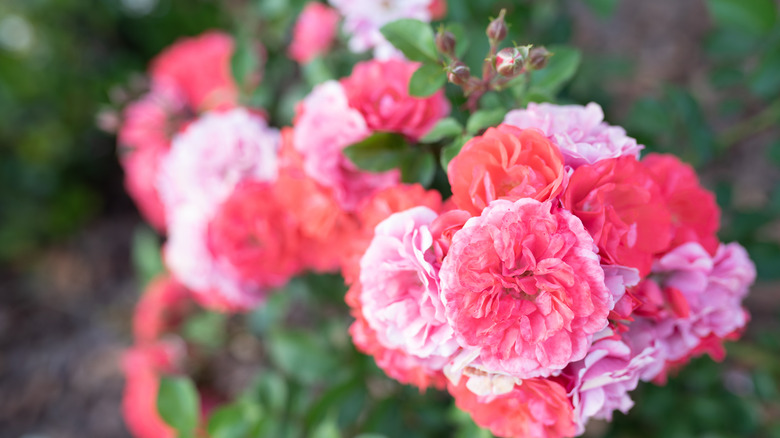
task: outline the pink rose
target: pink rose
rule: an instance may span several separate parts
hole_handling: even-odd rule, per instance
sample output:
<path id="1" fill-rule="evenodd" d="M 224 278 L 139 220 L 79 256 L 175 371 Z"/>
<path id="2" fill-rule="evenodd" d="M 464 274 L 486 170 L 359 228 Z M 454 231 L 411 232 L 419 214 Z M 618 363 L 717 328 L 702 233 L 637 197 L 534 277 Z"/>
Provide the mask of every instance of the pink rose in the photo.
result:
<path id="1" fill-rule="evenodd" d="M 608 311 L 613 307 L 612 297 L 604 282 L 604 274 L 594 250 L 593 241 L 577 218 L 564 209 L 551 212 L 552 203 L 525 198 L 514 202 L 503 200 L 494 201 L 477 217 L 471 218 L 453 237 L 451 246 L 440 271 L 442 294 L 447 318 L 455 331 L 456 338 L 462 346 L 481 348 L 480 358 L 488 370 L 514 375 L 522 379 L 547 375 L 586 355 L 593 334 L 606 327 Z"/>
<path id="2" fill-rule="evenodd" d="M 350 35 L 349 47 L 352 52 L 363 52 L 374 48 L 374 57 L 379 59 L 402 56 L 382 35 L 380 29 L 383 25 L 399 19 L 406 18 L 416 19 L 426 22 L 430 22 L 432 13 L 431 8 L 437 9 L 436 0 L 386 0 L 381 2 L 360 0 L 330 0 L 331 4 L 344 16 L 343 30 Z M 439 9 L 432 12 L 440 12 Z"/>
<path id="3" fill-rule="evenodd" d="M 362 114 L 357 110 L 350 107 L 344 87 L 334 80 L 319 85 L 301 102 L 294 123 L 293 146 L 302 156 L 304 169 L 307 175 L 323 186 L 331 190 L 345 211 L 354 211 L 359 204 L 379 190 L 398 183 L 401 179 L 398 171 L 375 173 L 359 170 L 342 152 L 344 148 L 369 136 L 371 132 Z"/>
<path id="4" fill-rule="evenodd" d="M 302 11 L 293 29 L 293 40 L 288 49 L 288 56 L 301 64 L 306 64 L 316 57 L 327 53 L 336 35 L 338 22 L 340 17 L 337 11 L 319 2 L 308 2 Z"/>
<path id="5" fill-rule="evenodd" d="M 598 340 L 594 342 L 585 358 L 569 365 L 558 380 L 566 382 L 574 409 L 574 414 L 578 434 L 583 433 L 590 418 L 604 419 L 611 422 L 614 409 L 626 413 L 634 405 L 628 393 L 636 388 L 641 377 L 645 371 L 657 365 L 656 348 L 653 344 L 640 349 L 634 349 L 623 341 L 609 329 L 605 329 Z"/>
<path id="6" fill-rule="evenodd" d="M 584 164 L 592 164 L 599 160 L 629 155 L 638 159 L 643 146 L 637 144 L 636 140 L 627 136 L 624 128 L 609 125 L 603 121 L 604 115 L 600 105 L 591 102 L 587 106 L 571 105 L 558 105 L 547 103 L 529 103 L 527 108 L 510 111 L 504 119 L 504 123 L 523 129 L 534 128 L 541 131 L 560 148 L 565 160 L 565 164 L 574 168 Z"/>
<path id="7" fill-rule="evenodd" d="M 349 106 L 361 113 L 370 131 L 382 131 L 400 133 L 415 141 L 428 133 L 438 121 L 449 113 L 451 109 L 442 89 L 426 99 L 409 96 L 409 80 L 420 64 L 401 60 L 377 61 L 373 60 L 359 63 L 355 66 L 350 76 L 341 80 L 349 102 Z"/>
<path id="8" fill-rule="evenodd" d="M 436 356 L 447 357 L 459 347 L 453 337 L 452 329 L 447 323 L 439 292 L 438 267 L 429 224 L 439 215 L 426 207 L 416 207 L 390 216 L 376 227 L 374 238 L 362 258 L 360 281 L 362 288 L 361 301 L 365 319 L 377 334 L 378 339 L 386 348 L 399 348 L 411 355 L 422 357 Z"/>
<path id="9" fill-rule="evenodd" d="M 161 275 L 154 279 L 147 287 L 137 304 L 133 316 L 133 331 L 135 342 L 140 344 L 153 342 L 160 338 L 165 332 L 176 327 L 183 319 L 188 309 L 190 302 L 189 298 L 190 292 L 176 280 L 167 275 Z"/>

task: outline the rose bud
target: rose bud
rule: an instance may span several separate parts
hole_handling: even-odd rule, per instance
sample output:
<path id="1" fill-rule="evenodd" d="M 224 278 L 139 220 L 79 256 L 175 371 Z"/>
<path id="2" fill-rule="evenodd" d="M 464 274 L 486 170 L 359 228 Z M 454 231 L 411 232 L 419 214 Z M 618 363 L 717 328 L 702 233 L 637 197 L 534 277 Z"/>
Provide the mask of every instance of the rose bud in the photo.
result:
<path id="1" fill-rule="evenodd" d="M 535 47 L 530 50 L 528 61 L 528 65 L 529 69 L 534 70 L 538 70 L 543 68 L 546 66 L 549 59 L 552 55 L 546 48 L 541 46 L 539 47 Z"/>
<path id="2" fill-rule="evenodd" d="M 501 75 L 505 77 L 511 78 L 516 76 L 523 72 L 524 68 L 525 58 L 519 49 L 514 47 L 510 48 L 505 48 L 499 51 L 496 56 L 495 67 L 497 72 Z"/>
<path id="3" fill-rule="evenodd" d="M 455 52 L 456 42 L 455 37 L 450 31 L 442 30 L 437 33 L 435 41 L 437 49 L 443 54 L 450 57 L 455 57 Z"/>
<path id="4" fill-rule="evenodd" d="M 504 20 L 505 10 L 506 9 L 502 9 L 499 14 L 497 18 L 491 21 L 486 31 L 487 36 L 493 43 L 497 43 L 504 40 L 507 35 L 507 26 Z"/>
<path id="5" fill-rule="evenodd" d="M 455 85 L 462 86 L 466 84 L 470 78 L 470 71 L 469 67 L 462 62 L 455 62 L 450 68 L 447 76 L 449 81 Z"/>

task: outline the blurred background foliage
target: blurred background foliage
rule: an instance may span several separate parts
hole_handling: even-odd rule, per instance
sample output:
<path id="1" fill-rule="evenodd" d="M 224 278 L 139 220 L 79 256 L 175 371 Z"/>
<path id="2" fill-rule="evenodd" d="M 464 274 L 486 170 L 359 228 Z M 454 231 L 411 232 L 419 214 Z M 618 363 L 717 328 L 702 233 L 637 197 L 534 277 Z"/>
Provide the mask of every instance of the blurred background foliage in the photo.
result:
<path id="1" fill-rule="evenodd" d="M 729 357 L 720 365 L 707 358 L 697 359 L 664 387 L 642 384 L 635 394 L 636 405 L 628 416 L 617 414 L 614 424 L 593 423 L 588 436 L 631 437 L 780 437 L 780 294 L 776 292 L 780 271 L 780 23 L 777 0 L 699 0 L 690 2 L 625 0 L 486 1 L 450 0 L 447 21 L 462 23 L 470 48 L 464 60 L 475 70 L 488 46 L 483 32 L 489 18 L 507 7 L 511 42 L 558 46 L 558 64 L 564 58 L 580 66 L 572 78 L 565 65 L 555 67 L 561 76 L 549 91 L 563 103 L 596 101 L 604 107 L 609 122 L 622 125 L 651 151 L 674 153 L 697 168 L 705 185 L 715 191 L 723 211 L 721 239 L 744 244 L 759 268 L 759 281 L 747 303 L 754 318 L 741 342 L 729 345 Z M 98 130 L 97 114 L 109 114 L 133 97 L 149 59 L 178 38 L 221 27 L 237 36 L 239 48 L 259 38 L 269 51 L 263 82 L 279 86 L 258 88 L 245 102 L 266 108 L 277 126 L 291 121 L 296 103 L 316 82 L 348 74 L 355 61 L 363 58 L 338 49 L 333 56 L 301 68 L 284 56 L 293 21 L 303 0 L 4 0 L 0 6 L 0 262 L 0 277 L 17 296 L 35 287 L 14 280 L 53 248 L 84 237 L 84 231 L 97 222 L 128 218 L 141 223 L 123 190 L 113 137 Z M 355 352 L 346 333 L 349 322 L 338 277 L 309 276 L 295 281 L 248 317 L 227 317 L 199 312 L 186 323 L 182 334 L 208 357 L 236 356 L 238 362 L 250 364 L 249 378 L 236 377 L 238 399 L 213 415 L 208 428 L 214 437 L 268 436 L 355 437 L 489 436 L 453 407 L 448 396 L 431 390 L 424 394 L 389 381 L 369 359 Z M 140 284 L 160 268 L 157 237 L 140 228 L 135 234 L 134 259 Z M 213 379 L 214 370 L 198 369 L 191 373 L 196 382 Z M 120 343 L 128 344 L 127 328 L 109 324 L 100 330 L 120 331 Z M 13 345 L 11 330 L 1 330 L 4 345 Z M 106 237 L 129 242 L 132 232 Z M 234 59 L 234 69 L 257 60 Z M 129 305 L 117 317 L 130 320 Z M 239 370 L 219 368 L 221 373 L 238 374 Z"/>

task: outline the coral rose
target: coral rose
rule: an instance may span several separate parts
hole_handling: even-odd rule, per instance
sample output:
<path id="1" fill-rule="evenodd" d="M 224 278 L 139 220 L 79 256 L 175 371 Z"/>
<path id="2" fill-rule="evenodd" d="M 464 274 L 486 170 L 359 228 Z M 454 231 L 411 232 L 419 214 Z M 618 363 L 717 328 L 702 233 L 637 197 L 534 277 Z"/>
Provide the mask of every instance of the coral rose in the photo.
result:
<path id="1" fill-rule="evenodd" d="M 621 265 L 638 269 L 642 278 L 650 271 L 653 255 L 667 249 L 671 238 L 671 222 L 670 215 L 658 186 L 642 165 L 632 155 L 618 158 L 601 160 L 592 165 L 583 165 L 575 169 L 561 198 L 564 207 L 580 218 L 598 246 L 603 263 Z"/>
<path id="2" fill-rule="evenodd" d="M 495 128 L 489 128 L 483 135 L 472 138 L 465 144 L 460 152 L 449 164 L 447 171 L 453 194 L 453 199 L 458 207 L 478 216 L 491 201 L 498 199 L 516 200 L 522 198 L 533 198 L 540 201 L 545 201 L 553 198 L 559 194 L 563 188 L 565 175 L 563 167 L 563 159 L 557 147 L 539 132 L 534 130 L 521 130 L 512 126 L 502 124 Z"/>
<path id="3" fill-rule="evenodd" d="M 669 248 L 674 248 L 686 242 L 699 242 L 712 256 L 718 250 L 719 242 L 716 234 L 719 227 L 720 211 L 713 193 L 701 187 L 697 175 L 691 166 L 682 162 L 674 155 L 650 154 L 642 159 L 641 163 L 648 171 L 660 188 L 661 193 L 671 214 L 672 232 L 672 240 Z"/>
<path id="4" fill-rule="evenodd" d="M 126 424 L 131 433 L 138 438 L 172 438 L 176 436 L 175 430 L 164 422 L 157 411 L 157 398 L 160 375 L 164 373 L 174 372 L 179 368 L 178 364 L 184 353 L 182 343 L 167 341 L 133 347 L 126 351 L 122 359 L 122 368 L 126 381 L 122 402 L 122 413 Z"/>
<path id="5" fill-rule="evenodd" d="M 156 341 L 165 331 L 176 328 L 183 319 L 189 307 L 189 292 L 182 284 L 166 274 L 157 277 L 149 284 L 138 302 L 133 317 L 133 331 L 135 342 L 139 344 Z"/>
<path id="6" fill-rule="evenodd" d="M 340 17 L 337 11 L 319 2 L 310 2 L 305 5 L 294 26 L 292 42 L 288 49 L 288 56 L 300 64 L 306 64 L 316 57 L 327 53 L 336 35 L 338 22 Z"/>
<path id="7" fill-rule="evenodd" d="M 409 80 L 420 64 L 397 59 L 384 61 L 371 60 L 356 64 L 350 76 L 340 80 L 349 101 L 349 106 L 360 112 L 370 130 L 400 133 L 413 140 L 417 140 L 426 134 L 438 121 L 449 113 L 450 107 L 442 89 L 427 98 L 412 97 L 409 93 Z"/>
<path id="8" fill-rule="evenodd" d="M 456 385 L 449 384 L 448 389 L 455 399 L 456 406 L 469 413 L 476 424 L 489 430 L 498 437 L 520 437 L 549 438 L 571 437 L 575 435 L 575 426 L 572 409 L 563 387 L 557 383 L 544 379 L 525 379 L 520 385 L 516 385 L 511 392 L 497 396 L 477 396 L 468 389 L 464 381 Z"/>
<path id="9" fill-rule="evenodd" d="M 507 373 L 522 379 L 547 375 L 566 366 L 569 362 L 583 358 L 587 352 L 592 336 L 606 326 L 608 312 L 613 306 L 611 293 L 605 286 L 604 275 L 593 246 L 593 241 L 577 218 L 564 209 L 551 212 L 551 203 L 526 198 L 513 202 L 505 200 L 493 201 L 480 216 L 469 219 L 460 231 L 454 233 L 451 246 L 440 271 L 442 294 L 447 316 L 461 346 L 481 348 L 480 359 L 489 371 Z"/>
<path id="10" fill-rule="evenodd" d="M 376 334 L 379 341 L 387 348 L 398 348 L 412 355 L 422 357 L 437 356 L 448 357 L 459 347 L 453 336 L 452 328 L 448 325 L 439 293 L 439 264 L 433 249 L 433 238 L 429 227 L 431 222 L 438 216 L 436 212 L 426 207 L 416 207 L 390 216 L 378 225 L 373 240 L 361 260 L 360 282 L 362 287 L 361 302 L 364 317 Z"/>
<path id="11" fill-rule="evenodd" d="M 510 111 L 504 119 L 504 123 L 523 129 L 534 128 L 541 131 L 560 148 L 566 165 L 575 168 L 583 164 L 591 164 L 603 159 L 624 156 L 632 156 L 638 159 L 643 146 L 637 144 L 636 140 L 627 136 L 624 128 L 609 125 L 603 121 L 604 113 L 599 105 L 592 102 L 585 106 L 575 105 L 558 105 L 547 103 L 529 103 L 527 108 Z"/>

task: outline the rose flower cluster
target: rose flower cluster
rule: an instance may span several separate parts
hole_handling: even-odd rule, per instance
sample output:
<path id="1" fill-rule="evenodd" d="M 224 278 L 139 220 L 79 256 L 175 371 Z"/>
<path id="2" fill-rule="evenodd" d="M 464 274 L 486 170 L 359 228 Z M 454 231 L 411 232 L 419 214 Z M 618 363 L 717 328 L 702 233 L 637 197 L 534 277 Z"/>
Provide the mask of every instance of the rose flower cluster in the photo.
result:
<path id="1" fill-rule="evenodd" d="M 358 272 L 347 299 L 357 320 L 350 329 L 357 348 L 373 356 L 387 374 L 408 385 L 446 387 L 460 408 L 470 413 L 477 424 L 502 437 L 558 437 L 580 435 L 591 417 L 610 420 L 615 409 L 625 413 L 633 406 L 629 393 L 641 380 L 663 382 L 668 373 L 703 352 L 722 358 L 722 340 L 736 338 L 749 318 L 741 303 L 755 277 L 755 268 L 741 245 L 718 243 L 719 211 L 713 195 L 701 186 L 692 168 L 670 155 L 649 154 L 640 160 L 641 146 L 621 128 L 605 124 L 599 105 L 564 106 L 531 103 L 528 108 L 509 112 L 503 123 L 468 141 L 446 169 L 453 195 L 445 205 L 419 206 L 393 214 L 377 225 L 374 236 L 356 268 Z"/>
<path id="2" fill-rule="evenodd" d="M 608 125 L 599 106 L 536 104 L 510 111 L 500 123 L 469 139 L 449 163 L 434 189 L 402 182 L 402 170 L 367 171 L 348 158 L 344 150 L 379 133 L 443 157 L 442 144 L 424 139 L 453 110 L 441 87 L 426 97 L 410 96 L 410 84 L 421 63 L 408 61 L 383 36 L 379 27 L 399 17 L 429 21 L 445 14 L 447 3 L 436 0 L 387 1 L 374 8 L 355 0 L 332 0 L 333 9 L 316 1 L 303 8 L 286 55 L 304 65 L 328 52 L 340 22 L 353 51 L 373 50 L 376 58 L 355 64 L 349 77 L 317 83 L 297 105 L 291 126 L 276 129 L 263 109 L 244 106 L 240 96 L 245 87 L 263 87 L 264 47 L 254 46 L 259 64 L 240 87 L 230 71 L 235 42 L 226 34 L 214 31 L 178 41 L 151 62 L 148 92 L 123 110 L 118 139 L 127 190 L 147 220 L 164 236 L 163 258 L 167 273 L 152 284 L 135 309 L 134 344 L 123 360 L 127 382 L 123 410 L 131 432 L 141 438 L 176 436 L 155 409 L 160 375 L 187 370 L 188 346 L 176 333 L 196 304 L 214 312 L 248 312 L 304 272 L 340 273 L 349 287 L 345 300 L 354 320 L 349 330 L 356 349 L 371 356 L 389 377 L 420 388 L 446 389 L 475 422 L 500 437 L 569 437 L 583 433 L 590 418 L 611 420 L 614 411 L 627 412 L 633 404 L 629 394 L 642 381 L 662 382 L 692 357 L 707 353 L 718 360 L 724 356 L 723 341 L 738 338 L 750 317 L 741 304 L 756 275 L 754 266 L 739 243 L 722 244 L 717 237 L 720 213 L 712 193 L 703 188 L 692 168 L 671 155 L 641 154 L 643 148 L 620 127 Z M 490 84 L 505 86 L 512 77 L 464 78 L 473 105 Z M 208 401 L 202 415 L 219 402 Z"/>

